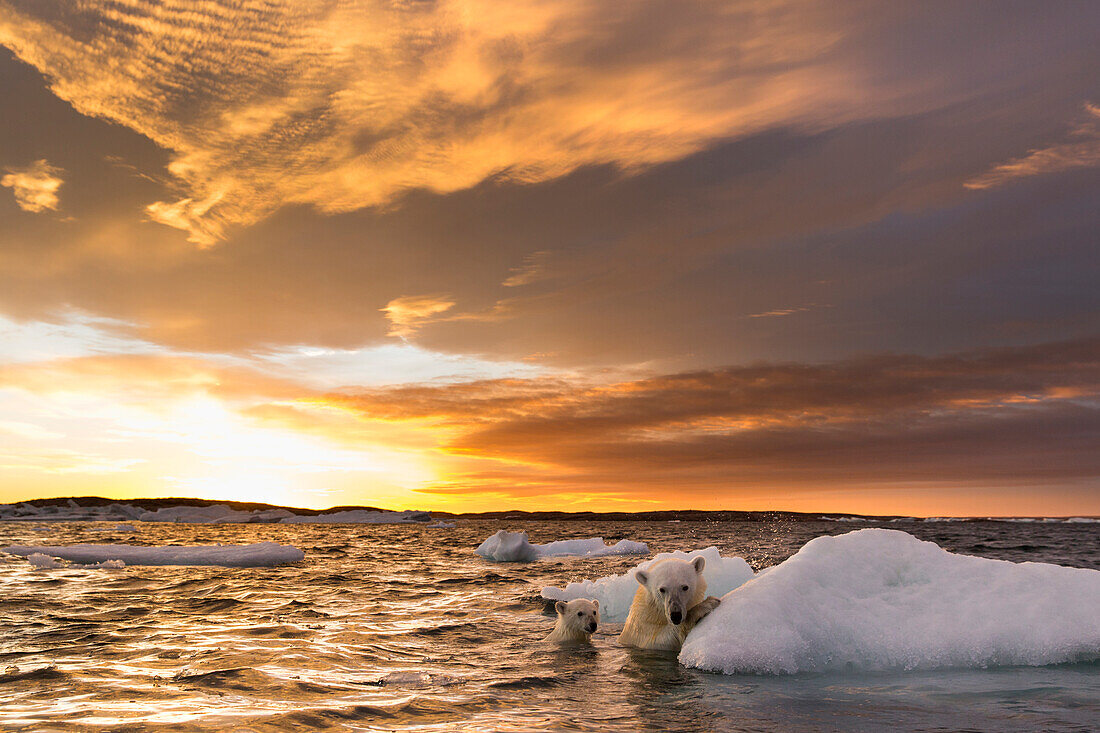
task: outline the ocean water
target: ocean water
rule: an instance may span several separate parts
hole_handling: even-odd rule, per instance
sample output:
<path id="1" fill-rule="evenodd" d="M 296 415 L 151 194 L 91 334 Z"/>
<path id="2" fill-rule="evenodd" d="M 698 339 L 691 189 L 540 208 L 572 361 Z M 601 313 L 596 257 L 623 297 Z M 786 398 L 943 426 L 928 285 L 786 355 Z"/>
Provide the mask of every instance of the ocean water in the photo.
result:
<path id="1" fill-rule="evenodd" d="M 756 569 L 778 564 L 813 537 L 869 526 L 899 528 L 955 552 L 1016 561 L 1040 561 L 1100 570 L 1100 524 L 925 523 L 741 522 L 509 522 L 476 520 L 443 530 L 414 525 L 217 525 L 139 524 L 135 532 L 113 530 L 113 523 L 0 522 L 0 545 L 126 542 L 133 544 L 242 544 L 272 540 L 304 549 L 304 562 L 272 568 L 168 567 L 36 570 L 22 558 L 0 554 L 0 730 L 9 731 L 454 731 L 712 731 L 1090 731 L 1100 729 L 1100 664 L 860 674 L 842 673 L 785 676 L 715 675 L 681 667 L 673 654 L 624 649 L 615 642 L 619 626 L 604 623 L 588 647 L 561 649 L 539 643 L 554 624 L 539 593 L 542 586 L 626 572 L 644 557 L 556 558 L 525 564 L 492 564 L 472 550 L 499 528 L 527 530 L 533 542 L 597 536 L 645 541 L 653 552 L 717 545 L 724 555 L 741 555 Z"/>

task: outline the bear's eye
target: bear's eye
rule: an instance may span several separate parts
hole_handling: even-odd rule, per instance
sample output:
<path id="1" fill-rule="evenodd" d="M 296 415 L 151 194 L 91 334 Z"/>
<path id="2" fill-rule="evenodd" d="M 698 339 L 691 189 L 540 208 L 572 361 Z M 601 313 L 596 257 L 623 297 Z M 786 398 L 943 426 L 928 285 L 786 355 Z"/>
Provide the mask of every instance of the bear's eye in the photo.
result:
<path id="1" fill-rule="evenodd" d="M 659 592 L 663 594 L 664 594 L 667 592 L 666 588 L 662 587 L 663 588 L 659 588 Z"/>
<path id="2" fill-rule="evenodd" d="M 583 612 L 578 612 L 577 615 L 578 617 L 582 617 L 583 616 Z"/>
<path id="3" fill-rule="evenodd" d="M 683 591 L 688 591 L 688 589 L 689 589 L 687 585 L 683 585 L 681 589 Z"/>

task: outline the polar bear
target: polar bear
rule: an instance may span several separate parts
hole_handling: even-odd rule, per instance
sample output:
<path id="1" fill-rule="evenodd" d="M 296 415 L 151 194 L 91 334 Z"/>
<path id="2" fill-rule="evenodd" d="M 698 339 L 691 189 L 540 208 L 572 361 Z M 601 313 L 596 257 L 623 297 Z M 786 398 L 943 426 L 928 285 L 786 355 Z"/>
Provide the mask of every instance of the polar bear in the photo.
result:
<path id="1" fill-rule="evenodd" d="M 555 627 L 545 641 L 555 643 L 584 643 L 590 641 L 590 635 L 597 630 L 599 619 L 599 604 L 598 600 L 579 598 L 567 602 L 559 601 L 554 605 L 558 615 Z"/>
<path id="2" fill-rule="evenodd" d="M 646 570 L 635 570 L 635 577 L 640 585 L 636 592 L 619 640 L 623 645 L 654 650 L 679 650 L 686 636 L 699 621 L 719 605 L 719 598 L 706 595 L 706 581 L 702 574 L 705 564 L 704 557 L 697 557 L 692 561 L 670 558 L 659 561 Z"/>

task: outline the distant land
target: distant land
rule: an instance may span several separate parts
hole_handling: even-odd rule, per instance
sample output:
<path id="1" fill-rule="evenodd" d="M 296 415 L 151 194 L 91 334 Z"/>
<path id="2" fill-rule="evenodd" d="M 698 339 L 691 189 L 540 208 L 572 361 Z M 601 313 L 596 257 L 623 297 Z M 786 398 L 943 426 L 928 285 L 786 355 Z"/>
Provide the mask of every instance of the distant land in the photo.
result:
<path id="1" fill-rule="evenodd" d="M 693 510 L 689 509 L 634 512 L 583 512 L 506 510 L 483 512 L 454 513 L 443 511 L 430 511 L 433 518 L 577 521 L 783 521 L 858 520 L 886 522 L 897 519 L 924 519 L 907 515 L 867 515 L 839 512 L 744 511 L 731 510 Z M 95 496 L 81 496 L 32 499 L 11 504 L 27 504 L 38 507 L 57 506 L 71 506 L 70 501 L 82 507 L 100 507 L 115 504 L 127 504 L 150 511 L 173 507 L 200 507 L 221 506 L 237 511 L 286 511 L 299 516 L 316 516 L 349 511 L 390 512 L 395 510 L 363 505 L 344 505 L 321 509 L 311 509 L 258 502 L 227 501 L 182 497 L 122 499 L 111 499 Z M 957 517 L 957 521 L 979 521 L 990 517 Z M 1068 517 L 1052 517 L 1049 519 L 1065 519 Z"/>

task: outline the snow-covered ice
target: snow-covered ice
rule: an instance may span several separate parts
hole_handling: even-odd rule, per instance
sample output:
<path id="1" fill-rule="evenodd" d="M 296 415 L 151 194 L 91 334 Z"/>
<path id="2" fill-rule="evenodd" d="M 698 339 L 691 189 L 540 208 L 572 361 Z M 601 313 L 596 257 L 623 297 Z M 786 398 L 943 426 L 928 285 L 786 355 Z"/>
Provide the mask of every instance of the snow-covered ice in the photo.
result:
<path id="1" fill-rule="evenodd" d="M 32 553 L 26 557 L 30 564 L 37 569 L 51 569 L 61 567 L 61 565 L 51 556 L 41 553 Z"/>
<path id="2" fill-rule="evenodd" d="M 31 557 L 39 555 L 63 559 L 82 564 L 104 563 L 108 561 L 121 561 L 127 565 L 209 565 L 231 567 L 247 567 L 270 566 L 303 560 L 305 554 L 295 547 L 282 545 L 274 542 L 262 542 L 248 545 L 154 546 L 141 546 L 118 544 L 82 544 L 66 546 L 9 546 L 1 549 L 6 553 Z"/>
<path id="3" fill-rule="evenodd" d="M 1040 563 L 1018 563 L 954 554 L 898 530 L 864 529 L 839 536 L 815 538 L 789 559 L 722 598 L 722 603 L 688 636 L 679 658 L 684 665 L 717 672 L 774 674 L 839 670 L 897 670 L 1014 665 L 1043 665 L 1100 659 L 1100 571 Z"/>
<path id="4" fill-rule="evenodd" d="M 530 544 L 526 531 L 515 533 L 500 530 L 483 542 L 474 552 L 494 562 L 528 562 L 543 557 L 567 557 L 572 556 L 589 557 L 644 554 L 649 552 L 647 544 L 623 539 L 612 545 L 605 544 L 602 537 L 583 539 L 562 540 L 543 544 Z"/>
<path id="5" fill-rule="evenodd" d="M 451 522 L 440 521 L 438 522 L 426 525 L 428 529 L 429 528 L 445 529 L 446 528 L 455 528 L 457 523 Z"/>
<path id="6" fill-rule="evenodd" d="M 668 558 L 691 560 L 699 556 L 705 557 L 704 577 L 708 586 L 708 594 L 720 596 L 740 586 L 753 577 L 753 570 L 742 557 L 721 557 L 717 548 L 713 547 L 686 552 L 677 551 L 658 554 L 625 574 L 569 583 L 564 589 L 551 586 L 542 588 L 541 597 L 550 600 L 571 600 L 575 598 L 590 598 L 600 601 L 601 619 L 606 622 L 617 623 L 624 622 L 639 585 L 634 576 L 636 570 L 646 570 L 657 561 Z"/>

